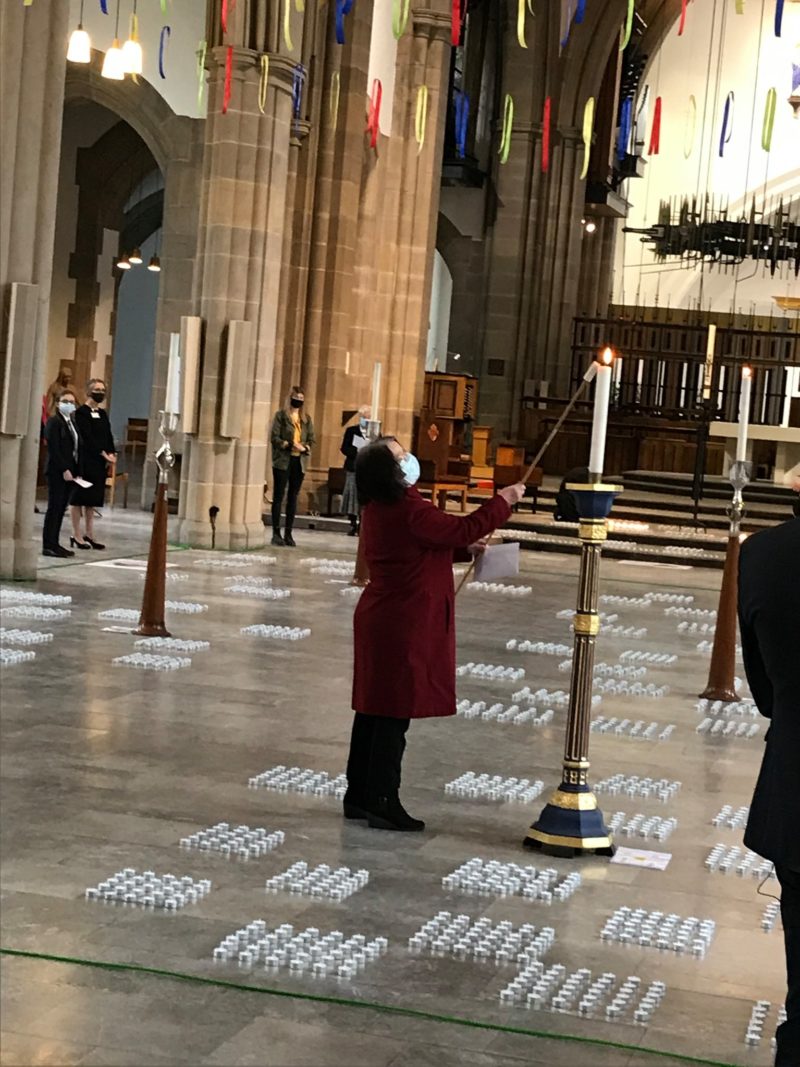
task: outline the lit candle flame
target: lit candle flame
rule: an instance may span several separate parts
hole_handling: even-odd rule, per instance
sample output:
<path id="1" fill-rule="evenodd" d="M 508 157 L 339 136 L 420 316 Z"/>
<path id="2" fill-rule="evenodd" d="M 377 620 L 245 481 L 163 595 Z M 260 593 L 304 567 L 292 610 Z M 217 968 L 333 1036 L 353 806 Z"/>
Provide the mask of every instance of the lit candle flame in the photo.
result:
<path id="1" fill-rule="evenodd" d="M 751 367 L 747 366 L 742 366 L 742 377 L 748 379 L 752 377 L 752 371 Z"/>
<path id="2" fill-rule="evenodd" d="M 604 350 L 601 356 L 601 361 L 604 365 L 609 366 L 613 363 L 614 355 L 613 351 L 609 345 Z"/>

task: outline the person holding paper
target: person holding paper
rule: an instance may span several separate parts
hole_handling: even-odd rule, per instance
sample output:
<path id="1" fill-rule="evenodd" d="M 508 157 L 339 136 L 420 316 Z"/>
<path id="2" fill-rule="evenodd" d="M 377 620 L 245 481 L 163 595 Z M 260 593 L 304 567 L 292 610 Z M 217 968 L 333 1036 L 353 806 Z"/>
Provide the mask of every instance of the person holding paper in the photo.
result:
<path id="1" fill-rule="evenodd" d="M 70 502 L 70 512 L 73 530 L 69 545 L 84 550 L 94 549 L 101 550 L 106 546 L 94 539 L 94 510 L 103 507 L 105 496 L 105 486 L 109 468 L 116 463 L 116 450 L 108 414 L 102 407 L 107 395 L 106 383 L 102 379 L 94 378 L 89 380 L 86 387 L 87 400 L 75 413 L 75 423 L 81 442 L 81 459 L 80 480 L 73 487 Z M 81 516 L 85 525 L 85 532 L 81 533 Z"/>
<path id="2" fill-rule="evenodd" d="M 465 516 L 449 515 L 421 496 L 414 484 L 419 476 L 419 462 L 392 437 L 384 437 L 361 448 L 356 461 L 356 481 L 362 509 L 361 539 L 370 577 L 354 615 L 354 672 L 352 702 L 354 714 L 347 771 L 348 787 L 344 799 L 344 817 L 368 821 L 369 827 L 399 831 L 422 831 L 425 823 L 408 815 L 399 799 L 402 758 L 410 719 L 455 715 L 456 708 L 455 675 L 455 602 L 452 566 L 456 552 L 466 561 L 483 547 L 478 542 L 508 519 L 513 505 L 523 497 L 525 488 L 521 483 L 506 488 L 474 512 Z"/>
<path id="3" fill-rule="evenodd" d="M 274 415 L 271 432 L 273 483 L 272 522 L 272 545 L 297 547 L 293 537 L 293 525 L 296 512 L 296 503 L 315 440 L 313 423 L 309 415 L 303 411 L 305 399 L 303 389 L 294 385 L 284 407 Z M 284 534 L 280 531 L 281 513 L 284 494 L 287 498 Z"/>
<path id="4" fill-rule="evenodd" d="M 358 523 L 360 512 L 356 484 L 355 466 L 358 452 L 367 442 L 366 432 L 371 412 L 369 405 L 362 405 L 358 410 L 358 420 L 356 424 L 348 427 L 345 432 L 340 450 L 345 457 L 345 484 L 339 513 L 348 515 L 351 528 L 348 536 L 356 536 L 358 532 Z"/>
<path id="5" fill-rule="evenodd" d="M 50 557 L 71 557 L 75 553 L 60 545 L 60 532 L 63 519 L 71 494 L 74 480 L 77 476 L 79 467 L 80 447 L 78 432 L 72 419 L 77 406 L 75 395 L 70 389 L 63 389 L 56 400 L 56 412 L 48 418 L 45 428 L 45 438 L 47 445 L 45 472 L 48 488 L 48 503 L 43 526 L 43 555 Z"/>

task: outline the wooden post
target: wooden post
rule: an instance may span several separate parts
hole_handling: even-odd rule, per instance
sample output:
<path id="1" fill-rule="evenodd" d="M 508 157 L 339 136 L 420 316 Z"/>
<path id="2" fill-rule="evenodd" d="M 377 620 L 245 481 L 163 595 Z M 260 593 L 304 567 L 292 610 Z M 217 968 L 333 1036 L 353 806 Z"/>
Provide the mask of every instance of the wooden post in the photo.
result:
<path id="1" fill-rule="evenodd" d="M 740 539 L 738 529 L 728 540 L 718 607 L 715 632 L 707 685 L 700 698 L 730 702 L 740 700 L 735 688 L 735 668 L 737 625 L 738 572 L 740 549 Z"/>
<path id="2" fill-rule="evenodd" d="M 144 636 L 170 637 L 165 624 L 165 606 L 168 514 L 168 489 L 169 471 L 175 462 L 169 441 L 177 428 L 178 418 L 176 414 L 162 412 L 159 430 L 164 442 L 155 455 L 158 472 L 151 537 L 139 623 L 135 633 Z"/>

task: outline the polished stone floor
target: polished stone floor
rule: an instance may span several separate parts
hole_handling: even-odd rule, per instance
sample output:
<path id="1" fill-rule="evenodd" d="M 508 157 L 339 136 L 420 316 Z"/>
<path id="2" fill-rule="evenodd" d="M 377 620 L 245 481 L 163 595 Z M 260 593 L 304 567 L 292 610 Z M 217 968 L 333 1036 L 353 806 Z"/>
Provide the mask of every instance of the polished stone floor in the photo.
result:
<path id="1" fill-rule="evenodd" d="M 721 1063 L 762 1067 L 770 1062 L 768 1038 L 753 1051 L 742 1043 L 753 999 L 782 1000 L 781 930 L 763 934 L 759 924 L 765 904 L 752 879 L 706 872 L 702 861 L 716 841 L 740 845 L 741 831 L 714 828 L 710 820 L 723 804 L 748 804 L 762 741 L 699 737 L 694 699 L 706 680 L 707 660 L 661 606 L 612 608 L 622 624 L 648 628 L 638 641 L 599 635 L 598 659 L 613 663 L 625 648 L 678 653 L 679 662 L 646 678 L 671 687 L 664 699 L 606 697 L 598 713 L 677 725 L 671 740 L 659 743 L 591 735 L 594 779 L 621 773 L 680 779 L 683 788 L 670 803 L 603 795 L 603 810 L 675 816 L 679 826 L 666 843 L 643 846 L 673 854 L 665 872 L 612 864 L 601 858 L 548 861 L 561 872 L 580 870 L 584 884 L 569 900 L 552 905 L 444 891 L 440 879 L 472 856 L 543 865 L 520 847 L 524 831 L 542 806 L 459 799 L 444 794 L 444 784 L 467 771 L 558 781 L 565 712 L 543 729 L 459 718 L 411 724 L 403 793 L 409 809 L 429 821 L 424 835 L 394 836 L 343 822 L 335 799 L 247 789 L 248 778 L 280 763 L 341 773 L 348 745 L 352 598 L 341 595 L 342 579 L 312 572 L 304 557 L 353 559 L 354 542 L 342 536 L 303 530 L 300 549 L 280 552 L 278 562 L 240 568 L 293 590 L 290 599 L 264 602 L 223 592 L 234 570 L 203 567 L 209 553 L 171 550 L 172 572 L 189 576 L 169 583 L 168 597 L 208 604 L 207 613 L 168 616 L 173 636 L 212 642 L 185 670 L 158 673 L 111 666 L 112 658 L 133 651 L 133 636 L 97 615 L 104 608 L 138 608 L 143 587 L 140 569 L 94 566 L 100 558 L 45 562 L 36 590 L 73 596 L 71 618 L 50 623 L 3 617 L 2 625 L 50 631 L 55 641 L 36 647 L 36 662 L 5 668 L 2 674 L 2 947 L 29 953 L 151 968 L 333 1000 L 283 998 L 150 974 L 10 955 L 2 957 L 2 1064 L 175 1064 L 403 1067 L 554 1065 L 597 1067 L 687 1062 L 653 1055 L 649 1049 Z M 666 1000 L 646 1027 L 500 1005 L 499 993 L 513 975 L 513 968 L 408 953 L 407 940 L 427 918 L 442 910 L 554 927 L 557 939 L 544 961 L 667 982 Z M 465 591 L 458 599 L 459 660 L 524 666 L 524 684 L 460 678 L 461 696 L 507 704 L 518 686 L 566 688 L 558 657 L 506 651 L 509 637 L 570 643 L 570 625 L 555 613 L 573 606 L 577 559 L 526 552 L 519 583 L 533 585 L 533 596 L 517 599 Z M 212 962 L 212 950 L 224 935 L 257 919 L 389 938 L 389 953 L 352 980 L 313 977 Z M 602 922 L 621 904 L 716 919 L 717 935 L 704 960 L 602 942 Z M 124 867 L 212 879 L 211 895 L 174 915 L 85 901 L 84 890 Z M 633 597 L 650 589 L 693 594 L 698 608 L 716 607 L 719 572 L 604 561 L 602 592 Z M 341 904 L 264 891 L 264 880 L 299 860 L 369 869 L 370 884 Z M 285 831 L 284 845 L 248 863 L 179 848 L 179 838 L 223 820 Z M 109 547 L 103 558 L 145 558 L 148 516 L 118 512 L 98 527 Z M 240 628 L 260 621 L 312 628 L 311 638 L 296 643 L 241 636 Z M 362 1004 L 418 1009 L 427 1016 L 406 1017 Z M 483 1029 L 430 1018 L 432 1014 L 487 1024 Z"/>

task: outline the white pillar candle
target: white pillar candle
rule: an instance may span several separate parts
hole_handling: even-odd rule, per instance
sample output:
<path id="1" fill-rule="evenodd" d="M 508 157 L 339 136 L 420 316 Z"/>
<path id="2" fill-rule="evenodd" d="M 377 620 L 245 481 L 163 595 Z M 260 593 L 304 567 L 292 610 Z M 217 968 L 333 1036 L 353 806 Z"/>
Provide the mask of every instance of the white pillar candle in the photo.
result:
<path id="1" fill-rule="evenodd" d="M 613 354 L 610 348 L 605 348 L 597 367 L 589 464 L 590 474 L 600 476 L 603 471 L 609 405 L 613 370 L 612 371 Z"/>
<path id="2" fill-rule="evenodd" d="M 180 333 L 170 333 L 170 342 L 165 404 L 165 411 L 174 414 L 180 414 Z"/>
<path id="3" fill-rule="evenodd" d="M 711 394 L 716 332 L 717 327 L 712 322 L 708 329 L 706 356 L 702 393 L 703 399 L 710 400 Z"/>
<path id="4" fill-rule="evenodd" d="M 372 392 L 371 417 L 373 421 L 380 421 L 380 395 L 382 366 L 380 362 L 376 362 L 374 366 Z"/>
<path id="5" fill-rule="evenodd" d="M 742 368 L 739 415 L 737 434 L 736 461 L 738 462 L 746 460 L 748 430 L 749 424 L 750 403 L 752 383 L 752 372 L 750 367 L 746 366 Z"/>

